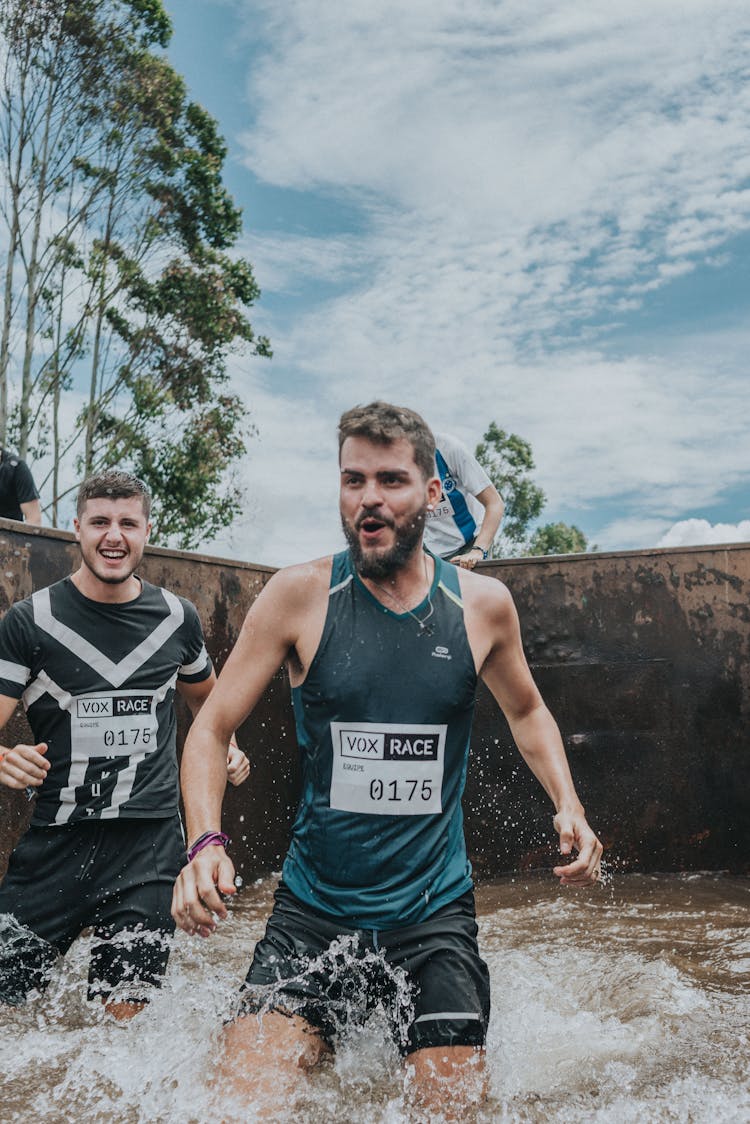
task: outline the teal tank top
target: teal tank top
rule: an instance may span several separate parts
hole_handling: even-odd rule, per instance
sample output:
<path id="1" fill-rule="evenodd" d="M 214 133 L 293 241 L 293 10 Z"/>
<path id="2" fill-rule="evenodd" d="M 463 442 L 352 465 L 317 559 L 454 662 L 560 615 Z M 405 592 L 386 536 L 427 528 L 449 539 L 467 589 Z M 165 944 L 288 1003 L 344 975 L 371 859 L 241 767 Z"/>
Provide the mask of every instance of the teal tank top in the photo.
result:
<path id="1" fill-rule="evenodd" d="M 321 641 L 303 684 L 292 692 L 303 779 L 300 803 L 281 877 L 293 893 L 314 908 L 345 920 L 351 927 L 385 929 L 419 922 L 472 887 L 471 867 L 466 854 L 461 803 L 465 781 L 476 686 L 474 663 L 466 634 L 457 568 L 437 558 L 429 596 L 410 613 L 394 614 L 371 595 L 354 570 L 348 550 L 334 556 L 327 614 Z"/>

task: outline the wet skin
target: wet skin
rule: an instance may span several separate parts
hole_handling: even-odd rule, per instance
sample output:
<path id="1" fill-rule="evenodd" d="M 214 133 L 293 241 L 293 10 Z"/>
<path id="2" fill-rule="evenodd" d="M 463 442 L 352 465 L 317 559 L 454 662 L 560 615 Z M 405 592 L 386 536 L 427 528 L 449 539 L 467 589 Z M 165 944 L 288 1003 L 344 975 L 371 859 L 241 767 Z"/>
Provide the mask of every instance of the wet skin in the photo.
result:
<path id="1" fill-rule="evenodd" d="M 214 691 L 189 734 L 182 759 L 182 778 L 189 840 L 220 828 L 224 775 L 223 750 L 230 732 L 248 717 L 281 664 L 287 662 L 293 687 L 303 683 L 319 644 L 327 609 L 332 562 L 328 557 L 276 572 L 253 604 Z M 563 884 L 584 886 L 596 880 L 602 846 L 587 823 L 573 785 L 559 731 L 532 678 L 524 654 L 517 614 L 508 590 L 496 580 L 460 570 L 467 637 L 476 668 L 504 712 L 520 752 L 553 801 L 562 854 L 579 853 L 570 863 L 554 870 Z M 440 480 L 423 476 L 414 459 L 412 445 L 403 439 L 384 445 L 361 438 L 347 438 L 341 449 L 340 514 L 361 579 L 376 599 L 383 601 L 394 595 L 408 610 L 421 602 L 434 574 L 434 560 L 421 550 L 421 525 L 427 506 L 440 498 Z M 225 1030 L 222 1073 L 244 1097 L 251 1096 L 259 1073 L 276 1073 L 276 1087 L 284 1104 L 295 1085 L 295 1074 L 317 1060 L 318 1052 L 310 1050 L 310 1028 L 270 1014 L 264 1021 L 269 1035 L 272 1025 L 285 1040 L 283 1059 L 259 1035 L 252 1017 L 242 1017 Z M 175 886 L 172 915 L 186 933 L 208 937 L 228 914 L 222 895 L 234 894 L 234 866 L 221 845 L 204 848 L 181 872 Z M 482 1051 L 473 1047 L 453 1046 L 415 1052 L 409 1060 L 415 1102 L 431 1107 L 439 1084 L 442 1096 L 440 1111 L 447 1117 L 445 1099 L 455 1094 L 457 1120 L 461 1117 L 462 1083 L 477 1080 L 483 1085 Z M 416 527 L 413 548 L 407 548 Z"/>
<path id="2" fill-rule="evenodd" d="M 135 496 L 120 499 L 99 498 L 87 500 L 78 518 L 74 519 L 75 534 L 80 546 L 82 562 L 81 567 L 71 577 L 80 593 L 94 600 L 113 603 L 123 603 L 135 599 L 140 593 L 140 581 L 133 576 L 142 559 L 152 526 L 144 512 L 142 498 Z"/>

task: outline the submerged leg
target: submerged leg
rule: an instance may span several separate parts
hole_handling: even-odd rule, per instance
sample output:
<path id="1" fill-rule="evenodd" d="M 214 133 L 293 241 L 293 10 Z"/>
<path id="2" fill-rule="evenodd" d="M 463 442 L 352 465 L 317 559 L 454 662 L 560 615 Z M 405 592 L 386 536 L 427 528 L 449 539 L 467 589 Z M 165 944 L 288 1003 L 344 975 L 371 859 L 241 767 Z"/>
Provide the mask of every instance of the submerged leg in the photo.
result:
<path id="1" fill-rule="evenodd" d="M 89 973 L 88 996 L 90 1000 L 100 999 L 108 1013 L 118 1021 L 129 1021 L 148 1004 L 152 992 L 159 988 L 167 967 L 170 949 L 170 934 L 164 931 L 145 928 L 139 923 L 135 926 L 116 929 L 110 926 L 97 926 L 94 931 L 97 942 L 92 946 Z"/>
<path id="2" fill-rule="evenodd" d="M 423 1113 L 426 1119 L 470 1121 L 485 1101 L 487 1093 L 487 1082 L 484 1048 L 472 1046 L 425 1047 L 412 1053 L 407 1060 L 407 1093 L 412 1106 Z"/>
<path id="3" fill-rule="evenodd" d="M 20 1006 L 25 1003 L 27 996 L 32 992 L 43 993 L 61 956 L 60 950 L 21 924 L 11 914 L 3 914 L 0 918 L 0 1005 Z"/>
<path id="4" fill-rule="evenodd" d="M 130 1001 L 104 1001 L 105 1010 L 118 1021 L 128 1021 L 141 1011 L 147 1005 L 145 1001 L 136 1002 Z"/>
<path id="5" fill-rule="evenodd" d="M 220 1061 L 213 1083 L 215 1089 L 237 1102 L 238 1107 L 252 1105 L 262 1111 L 262 1118 L 273 1119 L 290 1108 L 307 1072 L 313 1068 L 330 1049 L 316 1028 L 299 1016 L 270 1011 L 262 1015 L 248 1014 L 240 1016 L 225 1028 L 222 1036 Z"/>

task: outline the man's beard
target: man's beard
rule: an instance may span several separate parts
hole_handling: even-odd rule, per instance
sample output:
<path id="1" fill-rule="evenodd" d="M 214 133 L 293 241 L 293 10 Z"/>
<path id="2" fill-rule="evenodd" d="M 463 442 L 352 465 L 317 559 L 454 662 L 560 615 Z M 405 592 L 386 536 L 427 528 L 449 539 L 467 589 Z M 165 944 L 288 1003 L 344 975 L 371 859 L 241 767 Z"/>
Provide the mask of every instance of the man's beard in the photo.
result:
<path id="1" fill-rule="evenodd" d="M 375 580 L 387 578 L 404 566 L 417 548 L 421 545 L 426 518 L 426 508 L 415 513 L 407 523 L 399 527 L 393 521 L 377 518 L 395 531 L 395 540 L 393 546 L 385 551 L 374 548 L 366 552 L 361 547 L 357 531 L 363 520 L 367 518 L 369 513 L 360 516 L 355 525 L 348 523 L 342 514 L 341 518 L 343 531 L 350 549 L 355 568 L 360 576 L 367 579 Z"/>
<path id="2" fill-rule="evenodd" d="M 136 556 L 131 555 L 132 566 L 123 575 L 116 575 L 105 572 L 101 573 L 92 565 L 82 552 L 81 557 L 83 564 L 87 567 L 94 577 L 105 584 L 110 584 L 115 585 L 127 582 L 141 562 L 144 552 Z"/>

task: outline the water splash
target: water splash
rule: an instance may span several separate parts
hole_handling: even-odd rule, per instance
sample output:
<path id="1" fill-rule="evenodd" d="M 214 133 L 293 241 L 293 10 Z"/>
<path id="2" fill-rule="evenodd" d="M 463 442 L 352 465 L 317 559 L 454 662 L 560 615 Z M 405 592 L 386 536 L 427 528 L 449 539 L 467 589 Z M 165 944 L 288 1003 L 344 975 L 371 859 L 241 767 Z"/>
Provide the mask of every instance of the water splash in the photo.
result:
<path id="1" fill-rule="evenodd" d="M 674 1124 L 678 1121 L 744 1124 L 750 1119 L 750 1015 L 746 998 L 750 987 L 750 881 L 710 876 L 694 878 L 618 875 L 613 884 L 582 895 L 563 892 L 549 879 L 522 877 L 479 888 L 480 942 L 490 966 L 493 1004 L 487 1051 L 491 1098 L 476 1118 L 483 1124 Z M 82 1119 L 117 1124 L 198 1124 L 225 1116 L 207 1094 L 208 1079 L 220 1055 L 222 1021 L 234 1003 L 271 904 L 273 881 L 248 885 L 215 936 L 206 941 L 177 935 L 165 984 L 134 1022 L 120 1026 L 86 998 L 90 937 L 78 941 L 59 966 L 49 990 L 23 1007 L 0 1009 L 0 1064 L 3 1118 L 9 1124 Z M 374 1009 L 349 1022 L 335 1053 L 309 1081 L 302 1103 L 288 1117 L 297 1124 L 415 1124 L 404 1097 L 403 1065 L 391 1034 L 391 1012 Z M 264 1120 L 261 1104 L 239 1107 L 242 1121 Z"/>

